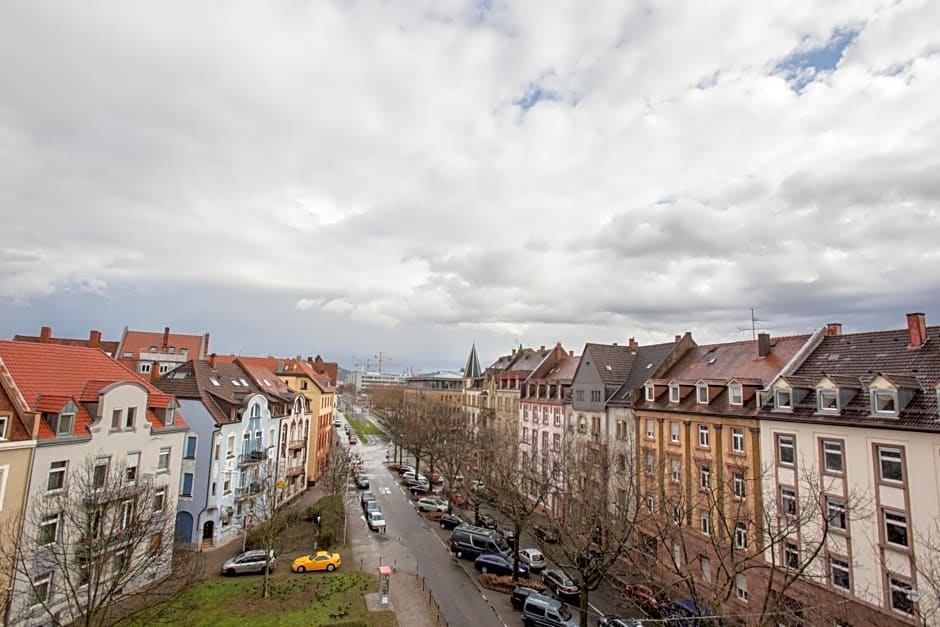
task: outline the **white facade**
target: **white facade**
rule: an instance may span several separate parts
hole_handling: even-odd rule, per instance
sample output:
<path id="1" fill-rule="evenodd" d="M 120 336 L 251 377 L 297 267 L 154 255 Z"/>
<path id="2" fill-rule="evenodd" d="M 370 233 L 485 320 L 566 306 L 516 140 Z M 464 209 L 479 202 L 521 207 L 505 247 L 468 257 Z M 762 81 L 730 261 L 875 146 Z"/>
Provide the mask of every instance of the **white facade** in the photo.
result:
<path id="1" fill-rule="evenodd" d="M 306 488 L 306 470 L 309 456 L 314 452 L 309 450 L 311 421 L 309 402 L 303 395 L 297 394 L 290 406 L 290 414 L 281 418 L 278 451 L 278 478 L 284 486 L 280 491 L 278 499 L 279 503 L 288 501 L 300 495 Z"/>

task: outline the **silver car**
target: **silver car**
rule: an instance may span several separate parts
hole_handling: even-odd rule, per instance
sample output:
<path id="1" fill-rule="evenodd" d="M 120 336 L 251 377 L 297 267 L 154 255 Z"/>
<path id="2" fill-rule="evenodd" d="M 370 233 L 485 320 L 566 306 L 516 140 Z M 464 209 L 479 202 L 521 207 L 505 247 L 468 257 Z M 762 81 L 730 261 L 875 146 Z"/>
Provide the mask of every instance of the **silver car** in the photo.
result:
<path id="1" fill-rule="evenodd" d="M 527 548 L 519 551 L 519 559 L 528 566 L 531 571 L 536 572 L 543 570 L 546 566 L 546 562 L 544 556 L 538 548 Z"/>
<path id="2" fill-rule="evenodd" d="M 221 570 L 222 574 L 231 575 L 246 573 L 263 573 L 266 567 L 265 550 L 250 550 L 228 560 L 222 565 Z M 273 549 L 270 553 L 269 563 L 267 565 L 269 571 L 274 569 L 277 563 L 277 559 Z"/>
<path id="3" fill-rule="evenodd" d="M 431 511 L 446 512 L 448 508 L 448 503 L 442 499 L 435 497 L 424 497 L 417 501 L 418 508 L 422 511 Z"/>

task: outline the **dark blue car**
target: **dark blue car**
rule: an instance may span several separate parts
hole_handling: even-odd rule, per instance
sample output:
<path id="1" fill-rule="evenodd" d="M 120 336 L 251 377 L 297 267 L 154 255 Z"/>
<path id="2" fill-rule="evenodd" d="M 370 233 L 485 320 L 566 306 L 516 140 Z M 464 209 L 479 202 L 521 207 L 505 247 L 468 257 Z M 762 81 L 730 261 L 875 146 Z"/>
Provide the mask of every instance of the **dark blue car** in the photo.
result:
<path id="1" fill-rule="evenodd" d="M 475 560 L 474 567 L 478 570 L 484 573 L 492 573 L 498 575 L 512 575 L 513 571 L 513 564 L 512 560 L 499 553 L 482 553 Z M 520 562 L 517 573 L 521 577 L 528 577 L 528 568 L 525 564 Z"/>
<path id="2" fill-rule="evenodd" d="M 698 627 L 711 624 L 711 622 L 702 618 L 712 616 L 708 606 L 697 604 L 692 599 L 682 599 L 665 604 L 662 609 L 663 617 L 667 619 L 666 624 L 672 627 Z"/>

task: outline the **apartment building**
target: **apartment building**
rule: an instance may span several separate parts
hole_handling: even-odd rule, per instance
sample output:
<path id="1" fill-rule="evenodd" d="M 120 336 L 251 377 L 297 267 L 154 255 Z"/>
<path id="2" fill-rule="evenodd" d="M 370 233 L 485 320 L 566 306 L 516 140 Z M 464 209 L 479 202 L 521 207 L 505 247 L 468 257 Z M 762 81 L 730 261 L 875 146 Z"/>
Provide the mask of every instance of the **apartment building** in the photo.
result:
<path id="1" fill-rule="evenodd" d="M 125 327 L 114 354 L 116 359 L 133 371 L 144 376 L 160 376 L 191 359 L 207 359 L 209 352 L 209 333 L 198 335 L 171 333 L 170 327 L 165 327 L 163 333 L 131 330 Z"/>

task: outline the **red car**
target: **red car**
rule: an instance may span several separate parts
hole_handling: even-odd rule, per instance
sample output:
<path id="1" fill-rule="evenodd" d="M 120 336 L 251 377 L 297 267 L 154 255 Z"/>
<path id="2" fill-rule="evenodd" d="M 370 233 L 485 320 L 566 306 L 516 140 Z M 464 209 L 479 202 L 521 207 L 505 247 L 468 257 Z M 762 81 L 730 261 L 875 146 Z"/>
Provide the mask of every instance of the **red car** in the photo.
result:
<path id="1" fill-rule="evenodd" d="M 458 493 L 454 493 L 451 498 L 451 502 L 456 506 L 460 507 L 466 505 L 468 502 L 466 498 L 462 494 Z"/>
<path id="2" fill-rule="evenodd" d="M 354 445 L 357 444 L 358 441 L 356 436 L 354 435 L 350 435 L 349 438 L 349 443 L 350 445 Z"/>
<path id="3" fill-rule="evenodd" d="M 652 616 L 658 616 L 661 612 L 664 606 L 669 602 L 664 593 L 659 589 L 655 587 L 642 584 L 625 584 L 624 591 L 630 600 L 643 611 Z"/>

